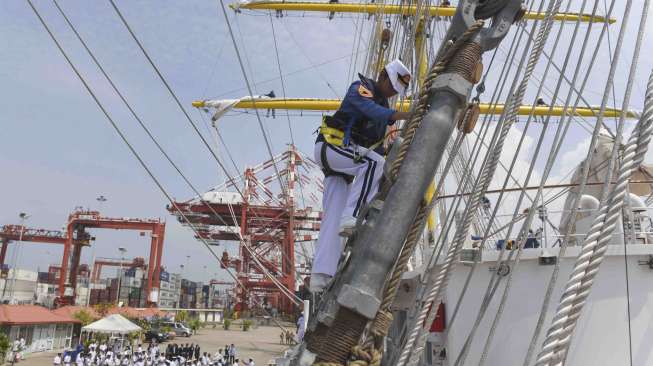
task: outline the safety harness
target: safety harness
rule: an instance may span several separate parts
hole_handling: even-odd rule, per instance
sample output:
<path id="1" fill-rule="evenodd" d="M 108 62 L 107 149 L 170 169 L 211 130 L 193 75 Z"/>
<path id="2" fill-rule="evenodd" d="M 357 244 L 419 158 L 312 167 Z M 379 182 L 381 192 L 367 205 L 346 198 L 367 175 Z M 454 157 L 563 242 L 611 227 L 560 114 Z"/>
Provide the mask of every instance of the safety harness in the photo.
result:
<path id="1" fill-rule="evenodd" d="M 340 147 L 345 147 L 349 145 L 345 138 L 346 138 L 348 134 L 343 122 L 334 116 L 324 116 L 319 132 L 324 138 L 325 142 L 321 148 L 320 157 L 325 177 L 334 176 L 341 176 L 349 185 L 353 180 L 355 176 L 333 170 L 330 166 L 326 155 L 328 144 Z M 379 140 L 368 146 L 361 145 L 367 148 L 366 153 L 361 155 L 357 150 L 353 151 L 354 157 L 353 161 L 356 163 L 360 163 L 370 150 L 372 151 L 379 147 L 384 142 L 384 138 Z"/>
<path id="2" fill-rule="evenodd" d="M 338 176 L 343 177 L 349 185 L 353 180 L 354 176 L 332 170 L 328 163 L 326 154 L 327 144 L 339 147 L 348 147 L 351 142 L 368 149 L 366 153 L 362 155 L 354 150 L 354 163 L 360 163 L 368 152 L 378 148 L 384 142 L 384 137 L 377 141 L 368 139 L 362 131 L 367 126 L 367 121 L 355 121 L 345 112 L 339 110 L 332 116 L 323 116 L 321 125 L 318 130 L 325 143 L 322 146 L 320 156 L 325 177 L 332 176 Z M 372 96 L 371 92 L 367 89 L 362 87 L 362 92 L 368 93 Z M 359 74 L 362 81 L 366 81 L 366 78 Z"/>
<path id="3" fill-rule="evenodd" d="M 331 176 L 338 176 L 343 178 L 347 183 L 347 184 L 351 184 L 354 180 L 354 176 L 333 170 L 328 163 L 327 155 L 326 154 L 328 145 L 327 143 L 323 143 L 321 148 L 320 157 L 322 165 L 322 171 L 325 176 L 325 178 Z"/>

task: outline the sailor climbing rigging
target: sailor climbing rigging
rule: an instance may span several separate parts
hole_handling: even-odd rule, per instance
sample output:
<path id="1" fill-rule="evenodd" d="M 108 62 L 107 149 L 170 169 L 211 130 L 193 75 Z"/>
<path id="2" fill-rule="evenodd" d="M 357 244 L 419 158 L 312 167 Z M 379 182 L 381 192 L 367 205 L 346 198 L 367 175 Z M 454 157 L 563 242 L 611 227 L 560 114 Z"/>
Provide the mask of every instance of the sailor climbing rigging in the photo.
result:
<path id="1" fill-rule="evenodd" d="M 343 241 L 339 236 L 350 236 L 356 223 L 356 219 L 364 205 L 368 203 L 377 192 L 384 165 L 383 143 L 387 127 L 392 125 L 398 120 L 408 119 L 409 113 L 389 108 L 387 99 L 397 94 L 404 94 L 410 82 L 410 72 L 400 60 L 393 60 L 381 71 L 377 81 L 359 75 L 360 80 L 352 82 L 337 112 L 332 116 L 324 117 L 314 149 L 315 160 L 319 163 L 324 173 L 323 215 L 311 277 L 310 288 L 312 292 L 322 291 L 334 274 L 344 245 Z"/>

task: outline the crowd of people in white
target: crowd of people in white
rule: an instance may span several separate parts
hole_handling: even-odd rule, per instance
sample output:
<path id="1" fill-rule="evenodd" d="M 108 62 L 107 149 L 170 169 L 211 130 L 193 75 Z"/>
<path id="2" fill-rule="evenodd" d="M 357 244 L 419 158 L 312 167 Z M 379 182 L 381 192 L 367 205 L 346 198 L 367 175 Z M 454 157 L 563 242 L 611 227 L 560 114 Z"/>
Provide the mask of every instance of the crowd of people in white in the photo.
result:
<path id="1" fill-rule="evenodd" d="M 181 346 L 174 343 L 168 344 L 165 350 L 155 342 L 150 343 L 145 350 L 141 344 L 133 348 L 128 345 L 122 346 L 122 342 L 116 342 L 112 344 L 100 343 L 93 341 L 86 348 L 80 345 L 77 349 L 59 353 L 55 356 L 53 362 L 53 366 L 255 366 L 255 362 L 251 358 L 242 362 L 237 357 L 237 351 L 234 344 L 227 345 L 213 353 L 205 352 L 201 353 L 199 345 L 186 344 Z"/>

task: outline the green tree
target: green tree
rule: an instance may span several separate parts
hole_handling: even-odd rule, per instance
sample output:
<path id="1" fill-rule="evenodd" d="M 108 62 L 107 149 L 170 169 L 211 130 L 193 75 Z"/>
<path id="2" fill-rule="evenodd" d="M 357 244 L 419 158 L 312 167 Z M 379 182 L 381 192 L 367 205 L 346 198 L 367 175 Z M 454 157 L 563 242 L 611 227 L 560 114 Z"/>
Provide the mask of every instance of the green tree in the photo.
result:
<path id="1" fill-rule="evenodd" d="M 108 311 L 113 307 L 113 304 L 107 303 L 99 303 L 94 306 L 94 308 L 98 314 L 103 317 L 107 315 Z"/>
<path id="2" fill-rule="evenodd" d="M 229 330 L 231 324 L 231 320 L 229 318 L 225 318 L 223 321 L 223 326 L 224 330 Z"/>
<path id="3" fill-rule="evenodd" d="M 252 320 L 248 319 L 244 319 L 242 323 L 242 330 L 244 331 L 248 331 L 251 327 L 253 323 Z"/>
<path id="4" fill-rule="evenodd" d="M 94 321 L 94 317 L 86 310 L 85 309 L 81 309 L 72 314 L 73 318 L 81 322 L 82 326 L 85 326 L 89 324 Z"/>
<path id="5" fill-rule="evenodd" d="M 180 322 L 185 322 L 188 317 L 188 314 L 186 310 L 181 310 L 175 314 L 175 321 Z"/>
<path id="6" fill-rule="evenodd" d="M 11 343 L 7 335 L 3 333 L 0 333 L 0 362 L 4 363 L 7 353 L 11 346 Z"/>
<path id="7" fill-rule="evenodd" d="M 194 333 L 192 334 L 196 334 L 198 329 L 201 327 L 201 321 L 200 323 L 199 319 L 196 318 L 188 321 L 188 325 L 191 330 Z"/>

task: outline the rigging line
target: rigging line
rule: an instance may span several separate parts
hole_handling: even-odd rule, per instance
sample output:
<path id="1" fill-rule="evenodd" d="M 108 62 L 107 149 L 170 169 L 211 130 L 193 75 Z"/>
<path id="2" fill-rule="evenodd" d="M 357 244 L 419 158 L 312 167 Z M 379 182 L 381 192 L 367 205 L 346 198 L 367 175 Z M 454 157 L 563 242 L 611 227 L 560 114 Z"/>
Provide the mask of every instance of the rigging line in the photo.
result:
<path id="1" fill-rule="evenodd" d="M 451 204 L 452 208 L 447 214 L 442 231 L 444 234 L 439 235 L 435 247 L 440 248 L 436 251 L 432 252 L 426 267 L 429 272 L 438 261 L 445 243 L 453 226 L 453 216 L 460 206 L 462 202 L 462 198 L 457 198 Z M 470 172 L 473 172 L 473 167 L 477 164 L 480 153 L 480 139 L 485 140 L 490 128 L 490 121 L 494 119 L 494 115 L 485 115 L 481 128 L 482 134 L 477 135 L 474 145 L 471 150 L 471 154 L 475 158 L 466 160 L 466 164 L 470 167 Z M 490 98 L 492 105 L 496 106 L 502 94 L 508 79 L 508 64 L 504 63 L 501 70 L 500 75 L 498 80 L 501 80 L 501 85 L 497 88 L 495 88 Z M 518 32 L 518 34 L 513 34 L 510 52 L 514 51 L 516 53 L 522 40 L 523 32 Z M 464 181 L 458 185 L 457 191 L 462 192 L 463 188 L 467 186 L 467 181 L 472 179 L 472 176 L 469 174 L 464 177 Z M 426 281 L 422 281 L 422 286 L 426 286 Z"/>
<path id="2" fill-rule="evenodd" d="M 281 67 L 276 34 L 273 19 L 270 11 L 269 18 L 271 27 L 277 65 L 278 70 L 281 83 L 282 89 L 283 98 L 286 99 L 286 91 L 285 84 Z M 293 147 L 296 146 L 291 122 L 289 114 L 286 114 L 287 122 L 291 140 Z M 303 205 L 306 206 L 303 183 L 299 180 L 300 193 Z M 304 244 L 301 243 L 302 250 L 305 252 Z"/>
<path id="3" fill-rule="evenodd" d="M 468 234 L 473 218 L 480 203 L 482 192 L 486 190 L 495 172 L 497 163 L 504 146 L 510 128 L 516 117 L 516 108 L 520 103 L 524 96 L 529 78 L 538 60 L 548 34 L 552 18 L 551 13 L 557 10 L 560 0 L 556 2 L 551 1 L 547 10 L 547 16 L 538 33 L 537 40 L 534 44 L 529 56 L 530 43 L 529 39 L 522 55 L 518 69 L 523 65 L 528 55 L 528 61 L 522 79 L 517 72 L 510 89 L 508 104 L 511 108 L 506 108 L 502 114 L 492 139 L 492 152 L 486 155 L 482 165 L 481 173 L 474 181 L 475 192 L 465 210 L 461 226 L 456 229 L 456 233 L 453 241 L 447 252 L 447 256 L 443 265 L 439 270 L 436 280 L 425 289 L 426 299 L 421 307 L 419 315 L 412 329 L 402 353 L 402 359 L 410 355 L 411 363 L 416 360 L 418 354 L 414 353 L 410 354 L 413 344 L 418 337 L 420 345 L 424 343 L 426 333 L 423 328 L 423 324 L 428 324 L 434 320 L 435 312 L 431 305 L 440 302 L 451 275 L 451 271 L 455 264 L 455 260 Z M 466 349 L 460 352 L 466 354 Z M 458 364 L 460 358 L 455 362 Z"/>
<path id="4" fill-rule="evenodd" d="M 611 63 L 613 62 L 612 55 L 612 51 L 610 31 L 607 34 L 607 42 L 608 48 L 609 62 Z M 614 83 L 612 86 L 613 105 L 617 106 L 616 99 L 616 93 Z M 614 139 L 615 136 L 607 126 L 605 126 L 606 129 Z M 617 127 L 617 123 L 618 121 L 616 116 L 616 114 L 614 118 L 615 124 L 615 130 Z M 607 5 L 606 0 L 603 0 L 604 8 L 605 9 L 607 9 Z"/>
<path id="5" fill-rule="evenodd" d="M 455 212 L 457 212 L 460 206 L 465 201 L 461 195 L 452 202 L 451 208 L 442 222 L 445 223 L 426 264 L 426 272 L 430 272 L 435 264 L 438 262 L 446 241 L 453 226 L 453 217 Z M 476 165 L 481 152 L 480 140 L 485 138 L 490 129 L 490 123 L 483 123 L 481 129 L 483 133 L 477 135 L 473 148 L 471 149 L 474 159 L 468 159 L 465 163 L 470 166 Z M 505 63 L 502 68 L 499 79 L 502 80 L 500 88 L 495 88 L 490 99 L 496 102 L 500 97 L 506 84 L 508 77 L 503 77 L 507 71 L 507 63 Z M 519 33 L 519 40 L 516 34 L 514 35 L 510 49 L 511 53 L 513 50 L 516 52 L 521 41 L 523 33 Z M 472 175 L 468 173 L 462 177 L 464 183 L 458 184 L 457 193 L 462 192 L 463 188 L 467 186 L 467 182 L 472 179 Z M 428 275 L 421 282 L 422 287 L 427 285 Z M 486 121 L 494 117 L 483 117 Z M 421 303 L 423 296 L 420 296 Z M 459 298 L 458 303 L 463 299 Z M 442 177 L 441 181 L 445 180 Z M 467 170 L 470 172 L 473 170 Z"/>
<path id="6" fill-rule="evenodd" d="M 322 66 L 353 57 L 352 55 L 347 54 L 312 65 L 291 71 L 283 75 L 286 77 L 294 75 L 310 70 L 316 69 Z M 242 87 L 234 89 L 218 94 L 211 98 L 206 99 L 217 99 L 246 89 L 246 87 Z M 252 85 L 258 85 L 275 81 L 279 79 L 279 77 L 271 77 L 273 78 L 266 79 L 252 83 Z"/>
<path id="7" fill-rule="evenodd" d="M 543 188 L 555 162 L 556 157 L 560 150 L 559 148 L 564 142 L 568 129 L 563 129 L 563 124 L 559 124 L 557 128 L 549 156 L 542 175 L 536 196 L 536 200 L 529 209 L 527 218 L 524 222 L 518 236 L 518 245 L 516 257 L 514 261 L 513 268 L 507 279 L 503 294 L 489 333 L 486 339 L 481 358 L 481 364 L 487 359 L 490 345 L 497 327 L 501 319 L 511 287 L 513 277 L 517 270 L 520 261 L 524 243 L 527 237 L 527 232 L 530 228 L 533 220 L 537 203 L 542 196 Z M 569 48 L 565 57 L 562 69 L 555 88 L 553 99 L 556 99 L 565 78 L 563 76 L 569 66 L 571 55 L 580 26 L 580 21 L 577 21 L 570 41 Z M 589 28 L 582 46 L 573 80 L 572 87 L 568 94 L 565 102 L 567 107 L 572 97 L 573 87 L 577 79 L 581 69 L 582 60 L 585 54 L 589 33 Z M 554 52 L 557 50 L 564 23 L 560 27 L 553 48 Z M 520 205 L 522 201 L 523 193 L 522 193 L 514 212 L 513 217 L 518 215 Z M 545 134 L 544 129 L 543 130 L 540 141 L 535 155 L 537 155 Z M 593 13 L 596 13 L 598 1 L 594 1 Z M 548 66 L 553 62 L 550 58 L 544 75 L 548 74 Z M 587 0 L 583 0 L 581 11 L 586 7 Z M 506 261 L 509 262 L 514 252 L 512 250 Z M 546 127 L 552 118 L 547 118 L 544 122 Z M 531 165 L 528 175 L 530 177 L 533 165 Z M 507 230 L 510 234 L 513 225 Z M 501 278 L 496 278 L 497 284 Z"/>
<path id="8" fill-rule="evenodd" d="M 222 145 L 236 171 L 235 175 L 236 174 L 240 174 L 239 169 L 234 159 L 230 149 L 225 140 L 223 139 L 222 134 L 219 130 L 217 123 L 215 126 L 214 124 L 214 129 L 218 138 L 222 144 Z"/>
<path id="9" fill-rule="evenodd" d="M 553 290 L 559 274 L 560 265 L 556 263 L 553 268 L 542 304 L 537 324 L 533 334 L 525 360 L 524 365 L 528 365 L 537 344 L 552 297 Z M 600 125 L 596 123 L 594 129 L 586 157 L 588 163 L 592 157 L 591 153 L 597 142 L 600 129 Z M 590 164 L 583 164 L 580 186 L 578 192 L 584 192 L 588 177 Z M 569 244 L 571 230 L 567 230 L 560 245 L 559 257 L 563 256 Z M 574 198 L 571 214 L 571 228 L 576 222 L 576 214 L 578 203 L 580 198 L 580 194 L 576 194 Z M 609 89 L 610 80 L 614 77 L 609 75 L 602 103 L 602 109 L 604 109 L 607 99 L 606 93 Z M 600 44 L 605 34 L 608 30 L 608 22 L 604 23 L 597 43 Z M 580 90 L 583 91 L 591 73 L 587 72 L 581 86 Z M 590 60 L 595 61 L 600 47 L 596 47 Z M 608 16 L 612 13 L 616 2 L 613 0 L 609 9 Z M 613 74 L 616 66 L 611 64 L 611 74 Z M 627 19 L 628 11 L 628 5 L 623 19 Z M 578 96 L 575 103 L 578 104 Z M 572 113 L 576 112 L 574 107 Z M 591 62 L 590 67 L 595 63 Z M 622 29 L 619 34 L 623 33 Z"/>
<path id="10" fill-rule="evenodd" d="M 589 121 L 584 118 L 580 116 L 576 116 L 582 122 L 588 126 L 585 126 L 579 122 L 579 126 L 587 132 L 591 134 L 592 130 L 591 128 L 592 126 Z M 543 83 L 545 80 L 545 75 L 539 76 L 537 72 L 534 72 L 532 78 L 537 81 Z M 545 85 L 544 90 L 540 95 L 545 95 L 550 98 L 552 97 L 552 93 L 549 87 Z M 507 57 L 503 60 L 506 62 L 510 61 L 514 66 L 514 60 L 509 60 Z M 549 104 L 555 104 L 556 100 L 551 100 Z M 589 107 L 590 109 L 593 107 Z M 529 36 L 530 38 L 530 33 Z"/>
<path id="11" fill-rule="evenodd" d="M 438 236 L 438 240 L 435 244 L 429 258 L 427 268 L 432 267 L 433 264 L 437 262 L 444 246 L 445 239 L 448 235 L 449 231 L 452 227 L 453 220 L 452 219 L 454 213 L 457 209 L 453 209 L 448 211 L 446 219 L 442 221 L 446 224 L 441 230 L 446 234 Z M 471 167 L 477 162 L 480 152 L 480 146 L 479 142 L 480 136 L 477 136 L 476 141 L 472 150 L 472 154 L 475 155 L 474 159 L 469 159 L 464 163 Z M 486 135 L 490 125 L 489 123 L 483 123 L 481 128 L 484 130 L 483 137 Z M 443 182 L 446 180 L 443 176 L 439 181 L 437 191 L 441 191 Z M 451 203 L 457 207 L 464 201 L 461 197 L 453 202 Z M 496 88 L 493 93 L 492 99 L 498 96 L 497 92 L 504 89 L 502 88 Z M 455 156 L 450 156 L 447 160 L 447 166 L 453 163 Z M 457 188 L 458 192 L 462 192 L 463 188 L 466 184 L 461 184 Z M 506 66 L 505 64 L 502 70 L 502 75 L 506 70 Z M 468 174 L 465 178 L 466 179 L 470 178 Z M 487 115 L 484 119 L 488 119 Z M 438 200 L 434 200 L 434 202 L 438 202 Z M 514 36 L 513 43 L 515 38 Z"/>
<path id="12" fill-rule="evenodd" d="M 463 362 L 468 354 L 469 348 L 479 326 L 487 311 L 489 303 L 496 292 L 493 288 L 503 279 L 495 272 L 491 277 L 486 290 L 483 301 L 471 331 L 468 336 L 464 346 L 457 359 L 456 364 Z M 522 248 L 519 248 L 513 270 L 508 278 L 502 299 L 485 343 L 479 364 L 483 364 L 486 359 L 491 337 L 498 323 L 510 287 L 512 274 L 518 265 Z M 518 238 L 525 237 L 526 231 L 529 227 L 542 190 L 542 186 L 554 162 L 554 155 L 550 155 L 547 162 L 536 197 L 532 202 L 528 217 L 522 226 Z M 547 119 L 538 139 L 537 146 L 533 154 L 534 158 L 531 162 L 524 183 L 527 187 L 534 170 L 539 152 L 542 147 L 546 133 L 546 127 L 550 119 Z M 527 129 L 533 117 L 531 112 L 510 167 L 511 171 L 514 167 Z M 500 251 L 497 264 L 510 261 L 515 251 L 510 251 L 507 260 L 502 259 L 508 246 L 503 246 Z M 514 209 L 513 216 L 517 216 L 526 192 L 523 188 Z M 552 148 L 564 141 L 564 135 L 560 136 L 559 131 L 563 125 L 559 125 Z M 558 45 L 562 34 L 562 25 L 558 31 L 552 48 L 554 52 L 558 49 Z M 562 84 L 563 79 L 561 75 L 558 80 L 554 94 L 555 100 Z M 504 237 L 506 242 L 510 237 L 514 225 L 510 225 Z M 498 208 L 497 204 L 489 220 L 494 222 Z M 481 245 L 485 244 L 490 229 L 488 226 Z M 568 51 L 564 66 L 565 71 L 569 63 L 570 55 Z M 551 66 L 552 59 L 549 59 L 544 74 L 546 75 Z M 540 94 L 544 83 L 541 82 L 535 97 Z M 502 199 L 505 191 L 501 190 L 498 201 Z M 578 27 L 577 23 L 572 41 L 576 36 Z M 505 189 L 509 178 L 505 179 L 503 187 Z M 569 2 L 565 11 L 569 11 L 570 3 Z M 538 32 L 538 38 L 542 36 L 542 32 Z M 584 7 L 587 0 L 583 0 Z M 556 5 L 556 11 L 558 6 L 559 1 Z M 523 245 L 523 241 L 518 242 Z M 536 44 L 540 41 L 535 40 Z"/>
<path id="13" fill-rule="evenodd" d="M 199 198 L 201 195 L 195 187 L 180 169 L 173 161 L 141 119 L 120 91 L 101 65 L 63 10 L 59 5 L 56 0 L 52 1 L 68 25 L 94 62 L 113 89 L 128 109 L 134 118 L 135 118 L 151 140 L 156 146 L 166 159 L 194 192 Z M 213 213 L 215 217 L 221 220 L 226 226 L 227 224 L 207 202 L 202 201 Z"/>
<path id="14" fill-rule="evenodd" d="M 347 84 L 343 89 L 348 87 L 351 73 L 352 73 L 352 61 L 351 59 L 354 59 L 354 54 L 356 49 L 356 45 L 358 37 L 354 36 L 352 43 L 351 52 L 351 58 L 348 67 L 347 76 Z M 353 35 L 360 34 L 358 28 L 360 23 L 361 27 L 361 31 L 362 29 L 361 18 L 362 14 L 358 14 L 355 21 L 352 19 L 355 28 Z"/>
<path id="15" fill-rule="evenodd" d="M 314 69 L 329 88 L 338 99 L 340 96 L 335 90 L 331 84 L 325 77 L 318 69 L 309 57 L 299 42 L 295 38 L 293 34 L 287 27 L 284 22 L 280 23 L 283 25 L 286 32 L 297 46 L 297 47 L 311 66 L 311 69 Z"/>
<path id="16" fill-rule="evenodd" d="M 237 31 L 240 38 L 241 47 L 242 51 L 242 55 L 244 56 L 244 64 L 246 68 L 249 75 L 254 75 L 253 69 L 250 61 L 246 47 L 246 43 L 245 38 L 242 33 L 240 25 L 239 16 L 234 18 L 235 27 Z M 260 95 L 255 84 L 251 87 L 255 94 L 250 93 L 250 95 Z M 231 39 L 236 43 L 235 37 Z"/>
<path id="17" fill-rule="evenodd" d="M 644 0 L 643 8 L 640 20 L 639 28 L 635 44 L 625 92 L 623 99 L 622 107 L 628 108 L 632 92 L 633 83 L 634 84 L 644 31 L 647 23 L 649 3 L 649 0 Z M 615 147 L 612 152 L 612 156 L 610 161 L 606 179 L 606 184 L 604 188 L 605 192 L 602 196 L 608 194 L 608 186 L 607 182 L 610 182 L 618 155 L 619 149 Z M 620 143 L 622 139 L 623 130 L 625 122 L 625 114 L 623 111 L 617 122 L 617 134 L 615 138 L 615 145 Z M 628 330 L 630 362 L 632 366 L 632 333 L 630 319 L 630 298 L 628 292 Z M 613 100 L 615 100 L 614 84 L 612 82 Z M 621 39 L 619 39 L 615 49 L 620 46 Z M 628 185 L 624 186 L 627 192 Z M 618 60 L 618 54 L 614 56 L 617 57 L 616 63 Z M 626 260 L 626 271 L 628 269 Z M 609 221 L 606 217 L 606 223 Z M 628 291 L 628 282 L 627 284 L 627 292 Z M 632 216 L 632 209 L 630 211 Z M 631 226 L 633 224 L 631 220 Z M 566 359 L 566 353 L 564 358 Z"/>
<path id="18" fill-rule="evenodd" d="M 214 64 L 212 68 L 211 73 L 208 79 L 205 87 L 201 94 L 202 95 L 202 99 L 204 99 L 209 86 L 212 82 L 215 75 L 215 72 L 217 68 L 218 62 L 221 58 L 223 50 L 227 43 L 226 41 L 227 35 L 227 33 L 225 33 L 222 40 L 221 45 L 215 58 Z"/>
<path id="19" fill-rule="evenodd" d="M 44 28 L 60 52 L 94 101 L 121 139 L 127 146 L 132 154 L 138 161 L 142 167 L 171 204 L 178 208 L 176 204 L 170 195 L 165 189 L 150 169 L 131 144 L 104 107 L 81 74 L 62 47 L 33 4 L 31 0 L 26 0 Z M 219 263 L 220 259 L 207 242 L 203 241 L 204 245 Z M 228 270 L 227 273 L 246 291 L 246 289 L 235 275 Z M 182 214 L 183 217 L 197 235 L 199 234 L 195 227 L 190 222 L 186 216 Z"/>
<path id="20" fill-rule="evenodd" d="M 540 149 L 546 134 L 546 126 L 550 122 L 550 118 L 545 121 L 545 126 L 541 131 L 536 150 L 533 154 L 534 158 L 530 164 L 528 173 L 517 204 L 513 216 L 516 216 L 524 196 L 527 195 L 525 187 L 527 187 L 539 153 L 539 149 Z M 526 122 L 526 125 L 516 152 L 510 167 L 509 173 L 513 170 L 521 148 L 523 139 L 530 124 L 533 116 L 531 112 Z M 562 27 L 560 27 L 553 46 L 554 52 L 556 51 L 562 32 Z M 499 191 L 500 195 L 498 199 L 499 203 L 502 199 L 503 195 L 506 191 L 508 181 L 507 177 L 504 182 L 503 188 Z M 562 76 L 559 76 L 554 97 L 557 97 L 557 94 L 562 83 Z M 499 204 L 497 204 L 491 217 L 489 221 L 493 222 L 497 212 Z M 547 74 L 553 60 L 549 58 L 544 74 Z M 535 96 L 540 94 L 543 86 L 543 82 L 541 82 Z M 569 53 L 565 60 L 564 70 L 566 70 L 569 59 Z M 528 196 L 533 206 L 537 200 Z M 511 224 L 506 235 L 509 237 L 512 226 Z M 569 11 L 570 4 L 569 2 L 566 11 Z M 487 237 L 488 231 L 485 232 L 485 237 Z M 556 133 L 556 138 L 559 136 Z"/>
<path id="21" fill-rule="evenodd" d="M 207 132 L 212 139 L 219 153 L 219 149 L 220 145 L 218 141 L 219 137 L 221 141 L 221 136 L 217 132 L 214 134 L 211 129 L 208 122 L 205 117 L 200 110 L 201 109 L 197 109 L 197 112 Z M 236 166 L 230 153 L 226 147 L 223 140 L 223 142 L 222 143 L 225 151 L 227 152 L 228 156 L 231 160 L 231 161 L 234 165 L 235 169 L 235 173 L 234 174 L 238 175 L 239 173 L 238 169 Z"/>
<path id="22" fill-rule="evenodd" d="M 228 179 L 232 180 L 225 167 L 211 147 L 206 139 L 201 133 L 180 101 L 152 59 L 149 55 L 140 41 L 136 36 L 132 29 L 114 2 L 114 0 L 108 0 L 135 42 L 158 76 L 192 127 L 216 161 L 226 174 Z M 236 186 L 236 189 L 241 196 L 243 196 L 241 191 Z"/>
<path id="23" fill-rule="evenodd" d="M 228 27 L 231 38 L 239 63 L 249 94 L 253 97 L 252 89 L 244 67 L 242 58 L 238 47 L 236 41 L 234 34 L 225 9 L 223 0 L 220 0 L 220 2 L 225 21 Z M 286 191 L 287 189 L 282 182 L 276 162 L 274 162 L 274 155 L 272 152 L 271 146 L 259 113 L 253 100 L 253 105 L 255 109 L 256 115 L 257 120 L 265 142 L 267 150 L 269 155 L 273 161 L 273 166 L 275 171 L 278 176 L 278 180 L 282 191 Z"/>
<path id="24" fill-rule="evenodd" d="M 581 100 L 586 107 L 591 108 L 593 107 L 589 103 L 585 98 L 582 93 L 579 92 L 574 85 L 571 85 L 571 82 L 565 74 L 561 71 L 559 66 L 552 60 L 552 65 L 556 70 L 559 73 L 563 76 L 565 80 Z M 574 116 L 580 119 L 591 127 L 590 123 L 584 118 L 580 116 Z M 551 55 L 545 51 L 543 51 L 543 55 L 548 59 L 551 60 Z M 608 133 L 614 138 L 614 134 L 604 125 L 606 128 Z M 526 30 L 525 30 L 529 37 L 533 36 Z M 540 81 L 544 79 L 543 77 L 540 77 Z M 591 19 L 589 23 L 594 23 Z M 554 104 L 554 101 L 551 101 L 551 104 Z M 617 106 L 616 105 L 616 100 L 613 105 Z M 610 61 L 612 57 L 610 53 Z M 563 26 L 563 24 L 560 25 Z"/>
<path id="25" fill-rule="evenodd" d="M 259 267 L 262 272 L 266 276 L 277 286 L 279 290 L 283 293 L 292 301 L 298 306 L 302 304 L 302 299 L 300 298 L 284 286 L 261 262 L 258 256 L 258 254 L 249 246 L 250 240 L 240 239 L 243 246 L 249 253 L 252 258 Z M 237 221 L 233 207 L 233 205 L 229 202 L 227 202 L 228 208 L 233 219 L 236 223 Z"/>
<path id="26" fill-rule="evenodd" d="M 284 100 L 286 97 L 286 90 L 281 67 L 279 54 L 277 41 L 275 29 L 274 24 L 271 13 L 270 11 L 269 17 L 272 33 L 272 35 L 278 71 L 282 89 L 282 93 Z M 293 145 L 295 145 L 294 134 L 292 128 L 290 117 L 287 114 L 287 123 L 290 134 L 291 141 Z"/>
<path id="27" fill-rule="evenodd" d="M 629 269 L 628 260 L 628 252 L 627 250 L 628 246 L 627 241 L 625 237 L 626 233 L 624 231 L 624 257 L 623 255 L 624 262 L 625 284 L 627 305 L 626 303 L 626 310 L 628 322 L 628 334 L 629 356 L 630 365 L 632 366 L 633 362 L 632 330 L 631 304 L 630 293 Z M 626 202 L 626 208 L 629 213 L 629 219 L 634 229 L 634 221 L 632 207 L 629 198 Z M 627 185 L 626 189 L 626 193 L 630 196 L 630 193 Z M 635 237 L 633 239 L 637 240 Z"/>

